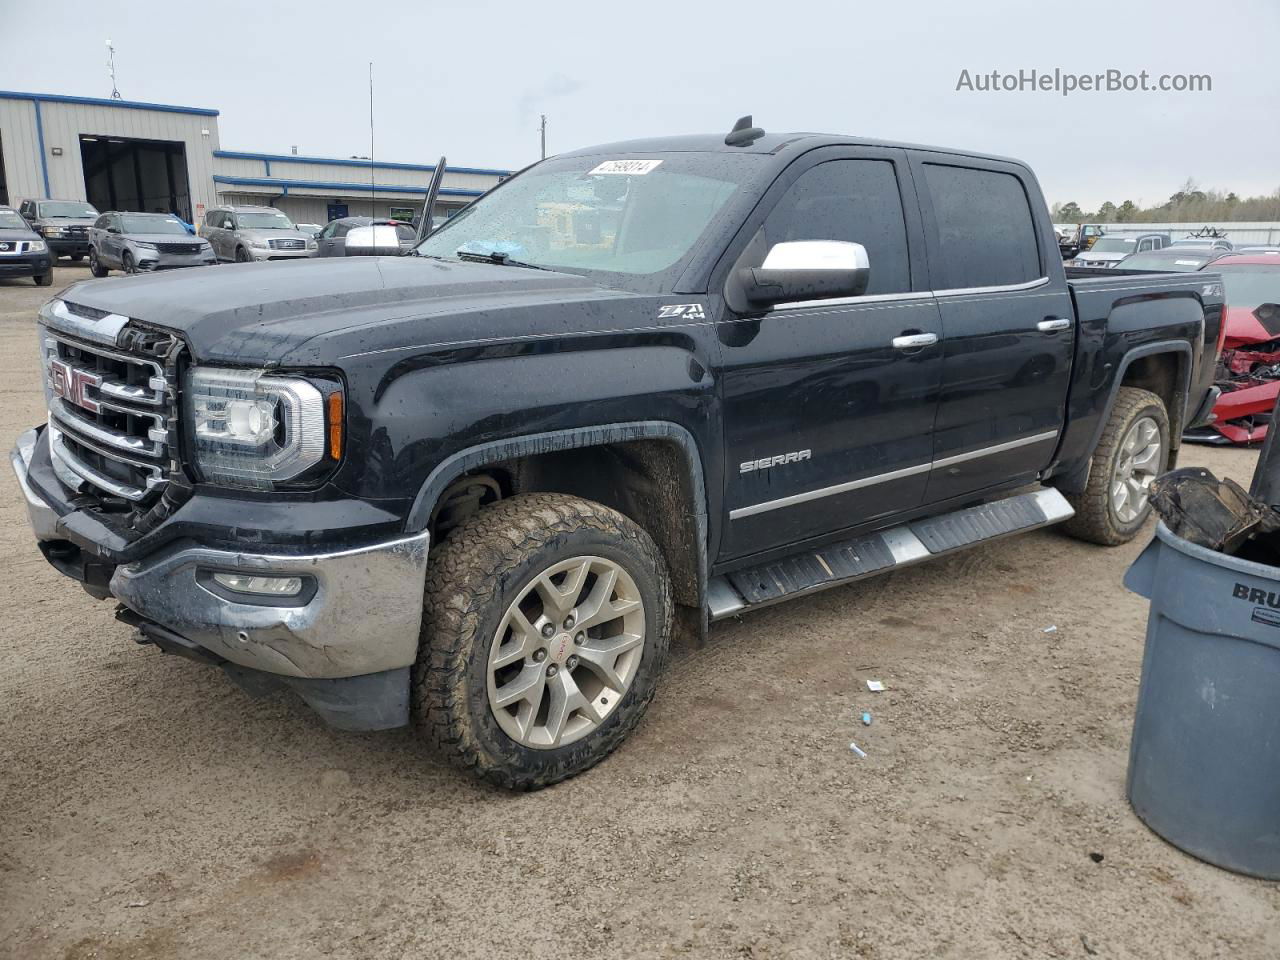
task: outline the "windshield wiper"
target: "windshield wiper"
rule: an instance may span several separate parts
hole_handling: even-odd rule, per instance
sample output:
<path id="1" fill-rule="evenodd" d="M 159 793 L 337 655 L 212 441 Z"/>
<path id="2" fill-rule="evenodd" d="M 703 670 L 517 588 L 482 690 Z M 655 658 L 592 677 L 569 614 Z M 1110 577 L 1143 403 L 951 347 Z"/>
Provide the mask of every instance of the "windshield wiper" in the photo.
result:
<path id="1" fill-rule="evenodd" d="M 479 262 L 541 270 L 548 270 L 549 268 L 513 259 L 508 254 L 498 251 L 491 251 L 487 253 L 481 253 L 459 250 L 454 254 L 458 259 L 471 262 Z"/>

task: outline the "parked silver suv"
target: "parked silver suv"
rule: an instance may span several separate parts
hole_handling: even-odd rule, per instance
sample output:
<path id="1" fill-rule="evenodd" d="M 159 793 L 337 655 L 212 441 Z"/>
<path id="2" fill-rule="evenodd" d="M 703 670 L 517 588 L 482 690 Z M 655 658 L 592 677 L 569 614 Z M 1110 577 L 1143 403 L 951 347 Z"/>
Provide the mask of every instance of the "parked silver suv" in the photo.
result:
<path id="1" fill-rule="evenodd" d="M 257 206 L 222 206 L 210 209 L 206 214 L 201 233 L 209 242 L 219 260 L 242 262 L 295 259 L 314 256 L 317 248 L 316 240 L 305 232 L 299 231 L 285 214 L 271 207 Z"/>
<path id="2" fill-rule="evenodd" d="M 213 264 L 216 260 L 210 245 L 205 239 L 191 235 L 181 221 L 173 215 L 112 211 L 100 216 L 89 232 L 89 266 L 93 277 L 105 277 L 112 268 L 128 273 Z"/>

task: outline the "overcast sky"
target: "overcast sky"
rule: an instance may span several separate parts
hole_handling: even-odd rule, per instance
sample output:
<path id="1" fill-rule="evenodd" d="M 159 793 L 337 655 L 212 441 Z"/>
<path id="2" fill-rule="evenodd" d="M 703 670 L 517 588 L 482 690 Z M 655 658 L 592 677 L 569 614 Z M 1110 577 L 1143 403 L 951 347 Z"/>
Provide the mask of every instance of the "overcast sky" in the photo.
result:
<path id="1" fill-rule="evenodd" d="M 106 38 L 115 43 L 119 90 L 128 99 L 217 108 L 224 149 L 336 156 L 369 154 L 367 63 L 374 61 L 376 157 L 426 163 L 444 153 L 454 165 L 516 168 L 538 158 L 538 114 L 547 113 L 549 153 L 638 136 L 727 130 L 745 112 L 768 131 L 817 130 L 966 148 L 1022 158 L 1035 167 L 1050 202 L 1075 200 L 1090 210 L 1104 201 L 1162 202 L 1190 176 L 1203 186 L 1256 195 L 1280 189 L 1280 4 L 1271 0 L 1208 4 L 1200 0 L 1055 4 L 998 0 L 872 2 L 646 0 L 628 3 L 481 3 L 320 0 L 292 4 L 263 2 L 78 4 L 0 0 L 0 89 L 107 97 Z M 964 92 L 956 89 L 961 74 L 1031 70 L 1211 75 L 1211 93 Z"/>

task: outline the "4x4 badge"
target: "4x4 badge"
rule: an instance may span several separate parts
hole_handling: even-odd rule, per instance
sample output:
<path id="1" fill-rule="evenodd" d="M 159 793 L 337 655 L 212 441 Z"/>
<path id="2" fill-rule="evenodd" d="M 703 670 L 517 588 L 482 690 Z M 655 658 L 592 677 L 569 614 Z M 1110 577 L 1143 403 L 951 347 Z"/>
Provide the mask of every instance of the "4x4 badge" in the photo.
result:
<path id="1" fill-rule="evenodd" d="M 690 304 L 674 304 L 661 306 L 658 315 L 658 319 L 671 318 L 681 318 L 691 320 L 705 320 L 705 311 L 703 305 L 696 303 Z"/>

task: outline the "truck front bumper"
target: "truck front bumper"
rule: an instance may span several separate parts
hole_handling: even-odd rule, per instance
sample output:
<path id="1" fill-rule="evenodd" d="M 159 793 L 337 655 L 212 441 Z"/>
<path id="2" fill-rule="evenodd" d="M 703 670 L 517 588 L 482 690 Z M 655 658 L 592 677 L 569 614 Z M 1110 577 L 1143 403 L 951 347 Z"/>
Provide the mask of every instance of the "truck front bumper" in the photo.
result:
<path id="1" fill-rule="evenodd" d="M 27 506 L 31 527 L 47 558 L 61 572 L 81 581 L 93 596 L 114 597 L 136 616 L 122 616 L 161 648 L 222 666 L 247 690 L 274 681 L 294 688 L 333 725 L 349 729 L 376 729 L 407 723 L 409 668 L 416 658 L 421 622 L 429 537 L 427 532 L 361 546 L 306 553 L 276 553 L 227 550 L 180 541 L 136 561 L 111 566 L 75 544 L 65 524 L 71 514 L 61 514 L 31 484 L 28 474 L 40 437 L 36 429 L 22 434 L 10 458 Z M 269 596 L 233 590 L 214 580 L 214 573 L 301 580 L 304 588 L 294 596 Z M 346 705 L 337 717 L 315 700 L 326 698 Z M 376 695 L 380 703 L 360 702 Z"/>

